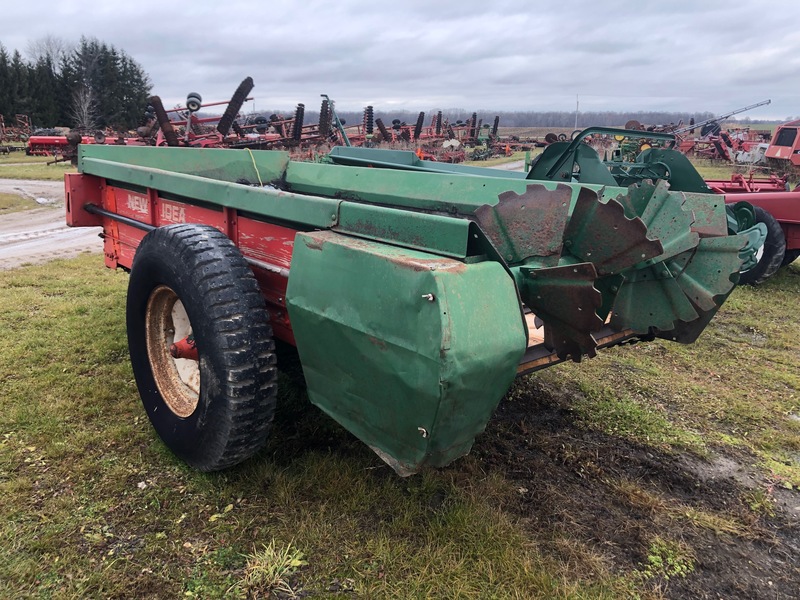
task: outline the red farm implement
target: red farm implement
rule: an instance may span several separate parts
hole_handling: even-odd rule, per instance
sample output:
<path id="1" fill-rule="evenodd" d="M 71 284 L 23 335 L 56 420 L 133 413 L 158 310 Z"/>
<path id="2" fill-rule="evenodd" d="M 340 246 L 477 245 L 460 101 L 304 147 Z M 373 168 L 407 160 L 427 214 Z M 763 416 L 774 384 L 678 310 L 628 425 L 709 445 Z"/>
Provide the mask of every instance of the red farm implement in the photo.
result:
<path id="1" fill-rule="evenodd" d="M 800 136 L 798 133 L 800 129 L 800 120 L 794 120 L 781 125 L 776 129 L 773 135 L 765 154 L 768 160 L 768 164 L 774 168 L 784 172 L 793 171 L 800 174 Z"/>
<path id="2" fill-rule="evenodd" d="M 728 233 L 725 207 L 714 194 L 684 194 L 648 184 L 591 186 L 567 180 L 536 181 L 504 171 L 422 161 L 411 151 L 335 146 L 326 162 L 294 162 L 288 152 L 97 145 L 78 146 L 78 173 L 66 177 L 67 222 L 72 226 L 102 226 L 106 266 L 130 271 L 126 311 L 130 359 L 145 411 L 164 442 L 180 457 L 203 471 L 225 468 L 253 456 L 266 442 L 276 403 L 275 339 L 296 346 L 311 401 L 353 433 L 401 475 L 447 464 L 468 452 L 516 376 L 569 360 L 578 361 L 617 344 L 661 338 L 688 344 L 696 339 L 735 286 L 747 236 Z"/>
<path id="3" fill-rule="evenodd" d="M 26 142 L 32 130 L 29 116 L 22 114 L 17 114 L 15 117 L 15 123 L 13 126 L 6 123 L 3 115 L 0 115 L 0 143 Z"/>

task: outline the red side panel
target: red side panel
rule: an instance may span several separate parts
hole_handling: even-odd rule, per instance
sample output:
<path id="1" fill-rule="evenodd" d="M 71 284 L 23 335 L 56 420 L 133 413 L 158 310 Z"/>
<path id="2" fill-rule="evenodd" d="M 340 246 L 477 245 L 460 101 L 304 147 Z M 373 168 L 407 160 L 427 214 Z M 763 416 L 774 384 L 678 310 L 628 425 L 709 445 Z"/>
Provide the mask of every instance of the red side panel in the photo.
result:
<path id="1" fill-rule="evenodd" d="M 782 228 L 785 236 L 787 249 L 800 249 L 800 191 L 784 192 L 768 192 L 744 194 L 730 194 L 726 196 L 726 202 L 735 202 L 739 200 L 744 200 L 767 211 L 778 221 Z"/>
<path id="2" fill-rule="evenodd" d="M 160 197 L 155 190 L 140 192 L 107 185 L 104 179 L 75 173 L 67 176 L 67 224 L 73 226 L 103 226 L 105 261 L 108 267 L 131 269 L 136 249 L 147 231 L 114 218 L 101 217 L 87 213 L 84 209 L 85 204 L 93 204 L 107 211 L 145 225 L 156 227 L 179 223 L 205 224 L 215 227 L 224 233 L 238 246 L 244 257 L 248 259 L 263 293 L 276 337 L 294 345 L 294 338 L 285 305 L 285 296 L 296 230 L 240 216 L 235 210 L 221 207 L 217 209 L 202 207 L 179 201 Z"/>

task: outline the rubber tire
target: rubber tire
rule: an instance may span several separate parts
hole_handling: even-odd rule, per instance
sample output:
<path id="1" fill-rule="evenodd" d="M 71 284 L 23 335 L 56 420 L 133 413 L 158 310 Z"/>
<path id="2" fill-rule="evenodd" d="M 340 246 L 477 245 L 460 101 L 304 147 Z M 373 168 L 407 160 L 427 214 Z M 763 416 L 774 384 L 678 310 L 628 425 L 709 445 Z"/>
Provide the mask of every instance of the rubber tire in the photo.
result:
<path id="1" fill-rule="evenodd" d="M 192 224 L 178 224 L 155 229 L 144 237 L 137 250 L 132 267 L 128 290 L 126 314 L 129 350 L 135 379 L 146 413 L 159 436 L 174 453 L 190 465 L 202 471 L 214 471 L 240 463 L 258 451 L 266 442 L 274 415 L 277 390 L 274 342 L 264 299 L 252 271 L 234 244 L 214 227 Z M 170 409 L 158 389 L 148 354 L 145 327 L 148 300 L 155 289 L 164 285 L 172 289 L 184 305 L 199 351 L 200 389 L 197 407 L 184 419 Z"/>
<path id="2" fill-rule="evenodd" d="M 740 284 L 759 285 L 774 274 L 781 266 L 785 255 L 786 245 L 784 234 L 780 225 L 771 214 L 760 207 L 754 206 L 756 223 L 764 223 L 767 228 L 767 236 L 765 241 L 763 254 L 757 265 L 751 269 L 740 273 Z"/>
<path id="3" fill-rule="evenodd" d="M 196 92 L 193 92 L 187 95 L 186 108 L 191 112 L 195 112 L 199 111 L 202 106 L 202 98 L 200 94 Z"/>
<path id="4" fill-rule="evenodd" d="M 795 261 L 800 255 L 800 249 L 793 249 L 791 250 L 786 250 L 783 261 L 782 260 L 781 266 L 787 266 Z"/>

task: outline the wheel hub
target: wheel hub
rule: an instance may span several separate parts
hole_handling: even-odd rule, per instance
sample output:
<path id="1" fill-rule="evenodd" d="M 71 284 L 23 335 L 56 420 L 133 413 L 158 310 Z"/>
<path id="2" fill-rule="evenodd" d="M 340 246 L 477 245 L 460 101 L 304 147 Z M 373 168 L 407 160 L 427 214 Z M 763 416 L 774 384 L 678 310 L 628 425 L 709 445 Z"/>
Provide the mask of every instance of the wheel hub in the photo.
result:
<path id="1" fill-rule="evenodd" d="M 190 416 L 196 409 L 199 401 L 200 383 L 200 370 L 199 361 L 188 358 L 174 358 L 171 352 L 171 347 L 192 335 L 192 327 L 183 304 L 175 292 L 169 287 L 162 285 L 153 290 L 147 304 L 145 323 L 145 333 L 148 356 L 157 387 L 169 409 L 178 416 L 184 418 Z"/>

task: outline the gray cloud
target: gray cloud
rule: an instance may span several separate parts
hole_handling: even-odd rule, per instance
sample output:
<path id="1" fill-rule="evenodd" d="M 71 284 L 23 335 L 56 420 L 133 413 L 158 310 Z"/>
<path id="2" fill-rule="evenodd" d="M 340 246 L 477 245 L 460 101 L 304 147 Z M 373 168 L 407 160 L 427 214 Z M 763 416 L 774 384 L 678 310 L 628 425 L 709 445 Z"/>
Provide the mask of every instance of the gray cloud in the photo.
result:
<path id="1" fill-rule="evenodd" d="M 357 110 L 370 103 L 383 109 L 429 110 L 433 108 L 574 110 L 577 95 L 584 110 L 683 110 L 722 113 L 771 97 L 772 105 L 752 111 L 748 116 L 781 118 L 800 114 L 796 91 L 800 74 L 800 33 L 795 29 L 800 7 L 795 0 L 775 0 L 771 2 L 715 0 L 675 0 L 668 2 L 564 0 L 558 3 L 510 0 L 495 2 L 469 0 L 436 2 L 413 0 L 383 2 L 274 0 L 267 3 L 199 0 L 175 5 L 147 0 L 128 3 L 104 3 L 73 0 L 33 1 L 4 6 L 0 40 L 6 48 L 24 50 L 29 42 L 50 33 L 75 42 L 81 35 L 94 36 L 127 51 L 152 76 L 153 90 L 169 105 L 182 103 L 188 92 L 199 91 L 207 101 L 226 100 L 244 77 L 253 76 L 256 109 L 288 109 L 300 101 L 313 108 L 322 92 L 330 95 L 341 109 Z"/>

